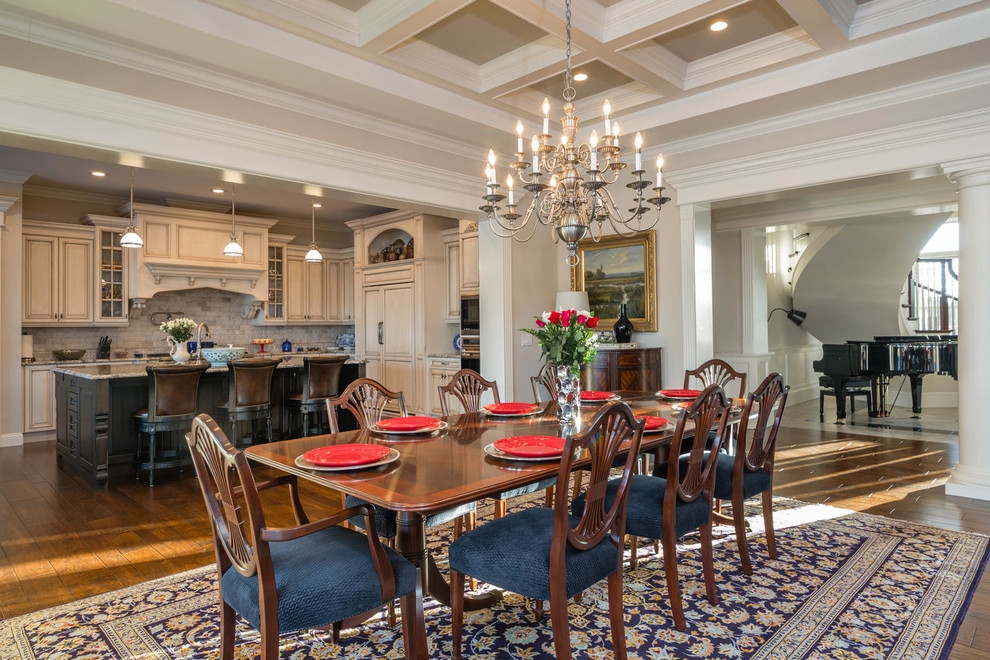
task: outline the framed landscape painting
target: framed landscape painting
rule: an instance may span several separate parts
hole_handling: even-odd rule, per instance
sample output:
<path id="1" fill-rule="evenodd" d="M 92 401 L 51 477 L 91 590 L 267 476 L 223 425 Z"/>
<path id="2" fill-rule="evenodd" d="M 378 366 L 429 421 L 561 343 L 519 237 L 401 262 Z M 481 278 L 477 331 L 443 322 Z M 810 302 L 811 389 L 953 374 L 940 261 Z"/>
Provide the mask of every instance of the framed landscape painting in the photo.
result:
<path id="1" fill-rule="evenodd" d="M 625 303 L 627 316 L 637 332 L 655 332 L 657 328 L 655 254 L 655 231 L 649 231 L 632 237 L 610 236 L 604 237 L 597 243 L 590 240 L 581 241 L 578 248 L 579 262 L 571 271 L 571 288 L 578 291 L 583 290 L 588 293 L 592 313 L 599 317 L 602 330 L 610 329 L 619 316 L 620 304 Z"/>

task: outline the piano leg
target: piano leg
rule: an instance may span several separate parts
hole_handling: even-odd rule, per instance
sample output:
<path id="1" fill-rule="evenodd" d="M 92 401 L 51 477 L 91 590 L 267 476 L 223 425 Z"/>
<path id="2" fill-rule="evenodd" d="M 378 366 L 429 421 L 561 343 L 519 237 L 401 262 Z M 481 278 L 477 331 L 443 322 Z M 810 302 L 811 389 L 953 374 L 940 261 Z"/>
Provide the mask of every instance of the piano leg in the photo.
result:
<path id="1" fill-rule="evenodd" d="M 912 408 L 913 418 L 919 418 L 922 411 L 921 403 L 922 393 L 922 379 L 925 374 L 911 374 L 909 375 L 911 386 Z"/>
<path id="2" fill-rule="evenodd" d="M 845 381 L 840 379 L 836 381 L 834 386 L 836 406 L 836 424 L 844 424 L 846 416 L 846 385 Z"/>
<path id="3" fill-rule="evenodd" d="M 874 408 L 869 413 L 871 417 L 887 417 L 886 398 L 889 382 L 889 377 L 885 375 L 879 375 L 871 378 L 872 401 Z"/>

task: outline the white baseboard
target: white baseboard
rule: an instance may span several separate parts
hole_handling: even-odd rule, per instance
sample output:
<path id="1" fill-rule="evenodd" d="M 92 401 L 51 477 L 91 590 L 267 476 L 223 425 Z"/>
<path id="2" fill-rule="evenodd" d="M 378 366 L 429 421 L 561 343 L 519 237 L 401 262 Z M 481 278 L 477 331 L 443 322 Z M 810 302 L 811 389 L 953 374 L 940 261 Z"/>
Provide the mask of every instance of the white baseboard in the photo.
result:
<path id="1" fill-rule="evenodd" d="M 0 447 L 7 447 L 22 446 L 24 443 L 24 433 L 9 433 L 7 434 L 0 434 Z"/>
<path id="2" fill-rule="evenodd" d="M 26 433 L 23 434 L 23 444 L 52 441 L 56 439 L 56 433 L 53 429 L 49 431 L 41 431 Z"/>

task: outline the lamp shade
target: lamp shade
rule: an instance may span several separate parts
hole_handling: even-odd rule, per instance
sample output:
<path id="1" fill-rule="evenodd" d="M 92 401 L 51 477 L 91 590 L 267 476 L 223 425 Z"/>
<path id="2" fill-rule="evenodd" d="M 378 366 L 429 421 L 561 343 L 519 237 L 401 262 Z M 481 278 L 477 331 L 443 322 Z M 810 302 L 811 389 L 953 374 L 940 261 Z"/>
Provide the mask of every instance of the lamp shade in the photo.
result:
<path id="1" fill-rule="evenodd" d="M 584 310 L 591 311 L 588 294 L 584 291 L 563 291 L 556 294 L 555 306 L 556 310 Z"/>
<path id="2" fill-rule="evenodd" d="M 320 253 L 315 244 L 311 244 L 309 251 L 305 254 L 304 260 L 311 263 L 322 262 L 323 260 L 322 254 Z"/>
<path id="3" fill-rule="evenodd" d="M 226 256 L 243 256 L 243 249 L 232 235 L 230 242 L 224 247 L 223 254 Z"/>
<path id="4" fill-rule="evenodd" d="M 130 226 L 126 232 L 121 236 L 120 243 L 121 247 L 130 248 L 139 248 L 144 246 L 143 241 L 133 226 Z"/>
<path id="5" fill-rule="evenodd" d="M 780 308 L 773 308 L 768 316 L 768 323 L 773 313 L 777 311 L 784 311 L 788 319 L 797 326 L 800 326 L 805 320 L 807 316 L 806 312 L 801 310 Z"/>

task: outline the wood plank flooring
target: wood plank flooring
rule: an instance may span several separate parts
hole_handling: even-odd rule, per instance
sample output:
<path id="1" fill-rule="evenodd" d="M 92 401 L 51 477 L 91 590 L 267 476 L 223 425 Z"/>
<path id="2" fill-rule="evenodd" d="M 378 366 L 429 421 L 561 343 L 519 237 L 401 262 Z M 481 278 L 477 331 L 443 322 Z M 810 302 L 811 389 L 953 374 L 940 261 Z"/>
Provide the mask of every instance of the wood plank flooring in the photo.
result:
<path id="1" fill-rule="evenodd" d="M 85 482 L 56 469 L 53 443 L 41 443 L 0 450 L 0 617 L 9 617 L 198 567 L 215 560 L 203 502 L 192 474 L 163 473 L 154 488 L 130 479 L 114 479 L 106 492 L 93 491 Z M 847 434 L 839 428 L 817 431 L 781 428 L 774 493 L 783 496 L 959 530 L 990 534 L 990 507 L 986 502 L 945 496 L 943 485 L 958 456 L 955 445 Z M 990 659 L 990 572 L 982 578 L 949 660 Z M 339 509 L 340 499 L 317 487 L 301 484 L 303 502 L 313 517 Z M 291 514 L 274 493 L 263 493 L 270 524 L 291 524 Z"/>

